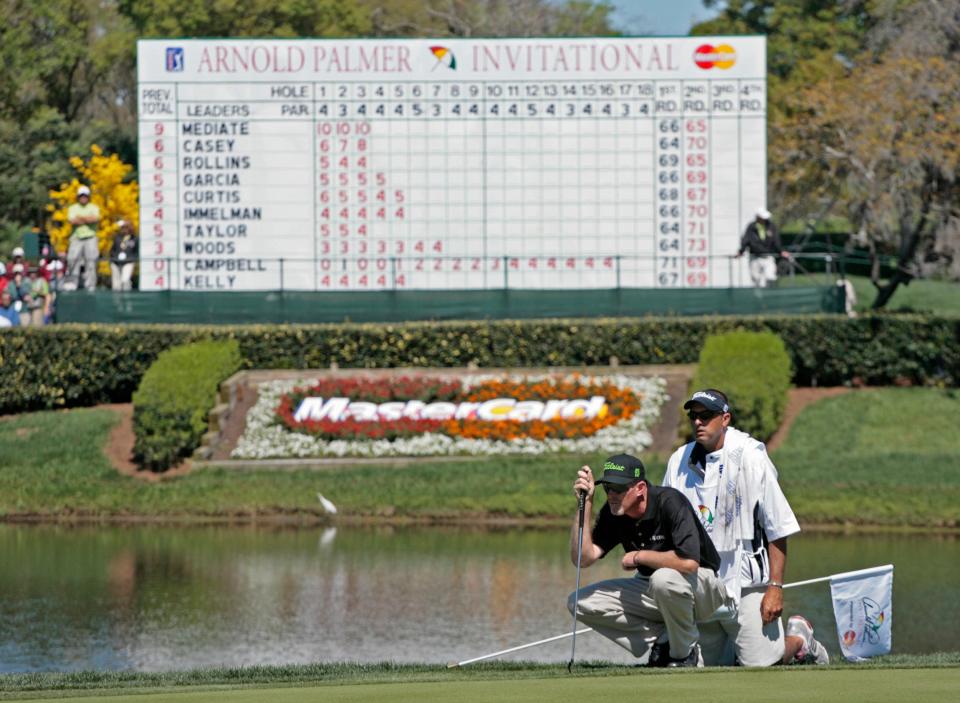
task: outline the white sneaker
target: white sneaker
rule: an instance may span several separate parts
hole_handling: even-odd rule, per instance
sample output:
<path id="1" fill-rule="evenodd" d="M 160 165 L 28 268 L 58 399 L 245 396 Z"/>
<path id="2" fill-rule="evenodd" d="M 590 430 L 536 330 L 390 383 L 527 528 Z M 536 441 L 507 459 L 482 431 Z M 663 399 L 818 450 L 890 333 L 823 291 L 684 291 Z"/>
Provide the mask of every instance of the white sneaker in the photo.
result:
<path id="1" fill-rule="evenodd" d="M 804 643 L 801 649 L 796 656 L 796 661 L 807 661 L 820 665 L 829 665 L 829 656 L 824 646 L 813 637 L 813 627 L 811 623 L 799 614 L 789 617 L 786 631 L 786 635 L 800 637 Z"/>

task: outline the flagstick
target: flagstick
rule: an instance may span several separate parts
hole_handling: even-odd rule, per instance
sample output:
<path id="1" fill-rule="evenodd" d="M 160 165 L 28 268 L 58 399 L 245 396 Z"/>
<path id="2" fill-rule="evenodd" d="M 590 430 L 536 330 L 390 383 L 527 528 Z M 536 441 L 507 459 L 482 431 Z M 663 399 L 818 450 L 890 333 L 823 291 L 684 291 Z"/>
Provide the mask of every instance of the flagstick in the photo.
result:
<path id="1" fill-rule="evenodd" d="M 454 668 L 509 653 L 563 639 L 571 637 L 577 634 L 582 634 L 591 631 L 593 628 L 584 628 L 573 632 L 564 634 L 507 649 L 478 657 L 455 663 L 448 663 L 447 668 Z"/>
<path id="2" fill-rule="evenodd" d="M 573 632 L 560 635 L 541 640 L 455 663 L 449 663 L 446 668 L 455 668 L 476 662 L 488 659 L 566 638 L 574 636 Z M 865 569 L 847 572 L 843 572 L 823 577 L 783 585 L 784 589 L 796 587 L 826 581 L 833 579 L 863 576 L 876 572 L 886 571 L 894 566 L 888 563 L 888 565 L 873 567 Z M 584 634 L 593 628 L 583 628 L 574 632 L 578 634 Z"/>
<path id="3" fill-rule="evenodd" d="M 880 566 L 859 570 L 839 573 L 828 576 L 783 585 L 784 589 L 815 583 L 828 581 L 836 579 L 867 576 L 873 573 L 878 573 L 893 568 L 892 564 Z"/>

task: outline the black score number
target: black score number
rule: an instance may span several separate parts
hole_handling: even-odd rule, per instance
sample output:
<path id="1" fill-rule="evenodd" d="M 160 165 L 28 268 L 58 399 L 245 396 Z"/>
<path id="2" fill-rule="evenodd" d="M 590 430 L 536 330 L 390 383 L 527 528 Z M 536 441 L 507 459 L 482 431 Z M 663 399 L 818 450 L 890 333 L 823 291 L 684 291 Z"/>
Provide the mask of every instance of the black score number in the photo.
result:
<path id="1" fill-rule="evenodd" d="M 660 119 L 657 124 L 656 177 L 656 226 L 655 237 L 657 254 L 655 268 L 656 284 L 661 287 L 672 287 L 682 285 L 682 207 L 681 198 L 683 193 L 682 172 L 682 160 L 683 148 L 681 119 L 676 118 Z"/>

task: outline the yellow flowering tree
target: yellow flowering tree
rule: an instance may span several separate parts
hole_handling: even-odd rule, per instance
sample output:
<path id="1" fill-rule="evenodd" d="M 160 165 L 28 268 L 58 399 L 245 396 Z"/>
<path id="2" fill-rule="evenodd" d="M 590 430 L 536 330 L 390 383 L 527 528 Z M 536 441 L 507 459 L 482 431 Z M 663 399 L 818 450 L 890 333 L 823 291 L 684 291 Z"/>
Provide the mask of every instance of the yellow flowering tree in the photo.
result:
<path id="1" fill-rule="evenodd" d="M 70 163 L 79 175 L 68 183 L 62 184 L 60 190 L 51 190 L 49 196 L 53 202 L 46 206 L 51 215 L 47 227 L 53 247 L 59 254 L 65 254 L 73 228 L 67 217 L 68 207 L 77 200 L 77 190 L 82 185 L 87 185 L 91 191 L 91 202 L 99 207 L 101 219 L 97 229 L 98 248 L 101 256 L 108 255 L 115 235 L 119 228 L 117 222 L 122 219 L 131 222 L 135 231 L 139 231 L 138 184 L 136 180 L 127 180 L 133 168 L 119 159 L 116 154 L 105 155 L 100 147 L 95 144 L 90 147 L 91 155 L 87 161 L 77 156 L 70 157 Z M 100 265 L 100 273 L 109 274 L 109 265 L 102 261 Z"/>

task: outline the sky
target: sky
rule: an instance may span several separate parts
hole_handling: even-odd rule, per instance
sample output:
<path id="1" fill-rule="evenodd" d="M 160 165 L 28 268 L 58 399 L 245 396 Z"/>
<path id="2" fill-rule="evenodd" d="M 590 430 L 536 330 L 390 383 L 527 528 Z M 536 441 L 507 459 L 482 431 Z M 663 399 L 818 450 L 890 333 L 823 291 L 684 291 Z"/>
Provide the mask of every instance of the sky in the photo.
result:
<path id="1" fill-rule="evenodd" d="M 636 35 L 686 35 L 693 24 L 711 17 L 717 13 L 716 6 L 709 10 L 705 8 L 700 0 L 607 0 L 616 8 L 613 16 L 616 26 L 626 33 Z"/>

